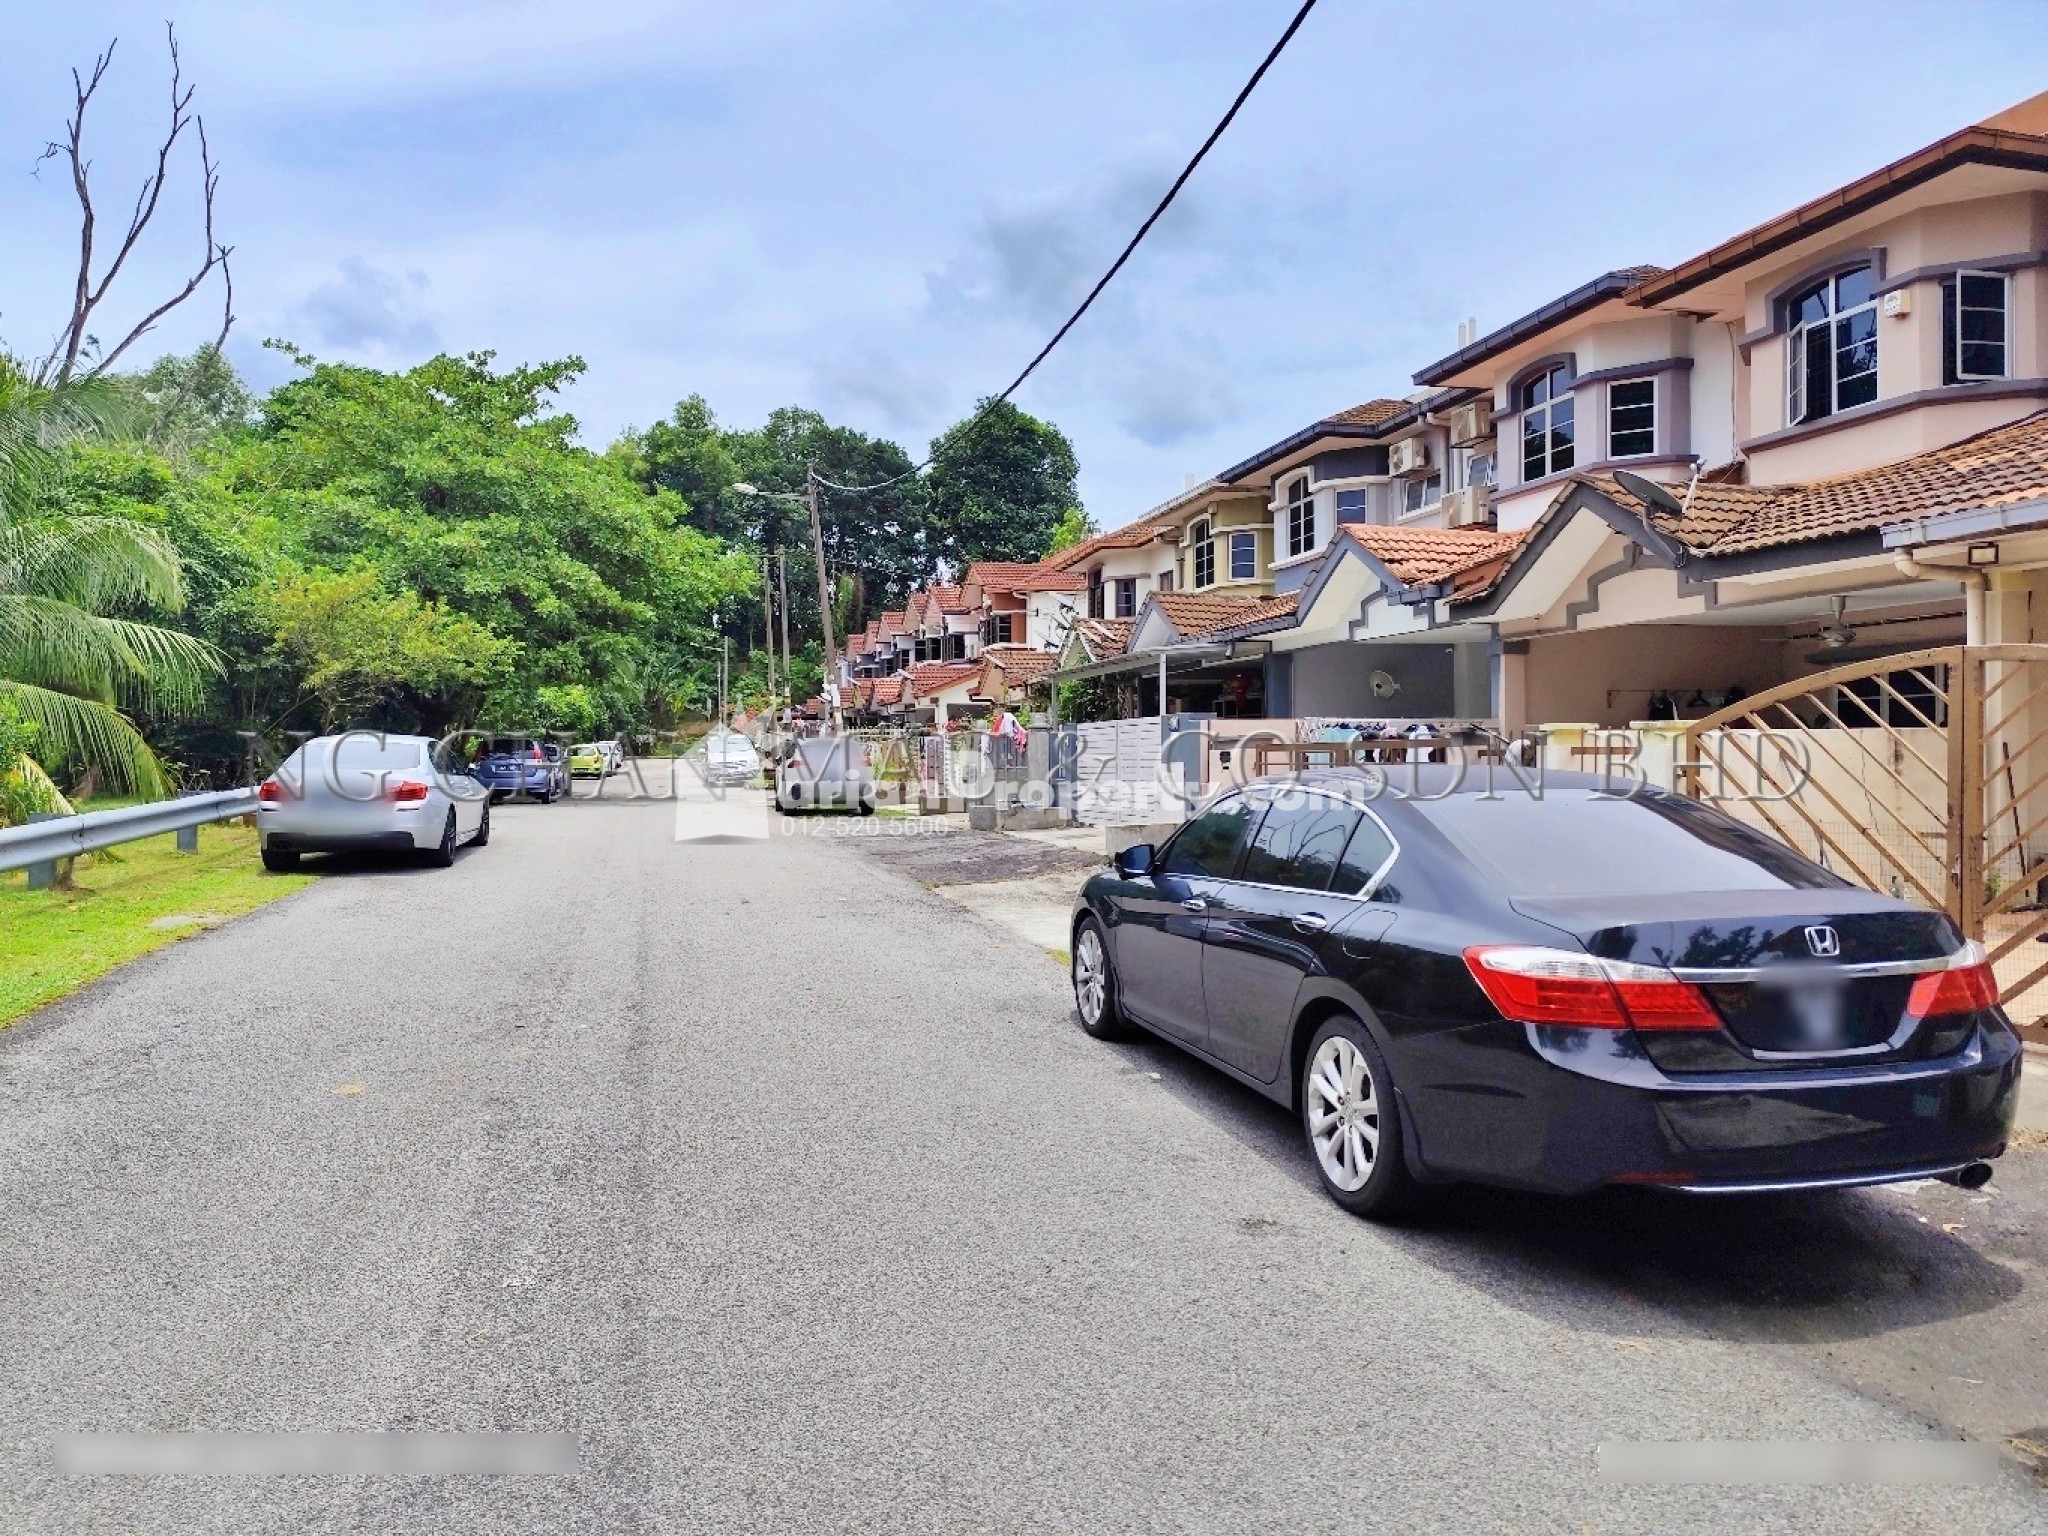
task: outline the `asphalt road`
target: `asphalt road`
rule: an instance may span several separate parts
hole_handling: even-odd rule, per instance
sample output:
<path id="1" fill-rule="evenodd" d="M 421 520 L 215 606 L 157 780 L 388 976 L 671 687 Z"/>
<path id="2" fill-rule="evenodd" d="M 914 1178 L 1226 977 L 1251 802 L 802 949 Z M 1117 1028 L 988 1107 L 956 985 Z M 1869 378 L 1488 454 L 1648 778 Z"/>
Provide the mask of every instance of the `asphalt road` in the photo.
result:
<path id="1" fill-rule="evenodd" d="M 0 1530 L 15 1532 L 1351 1531 L 1988 1532 L 2048 1531 L 2048 1496 L 2013 1469 L 1981 1487 L 1636 1487 L 1600 1480 L 1596 1447 L 1615 1440 L 1930 1439 L 1968 1424 L 1828 1353 L 1986 1330 L 2025 1350 L 2003 1310 L 2038 1279 L 1943 1234 L 1908 1195 L 1708 1210 L 1652 1197 L 1568 1205 L 1465 1196 L 1433 1224 L 1391 1232 L 1350 1220 L 1319 1196 L 1286 1117 L 1159 1046 L 1103 1047 L 1078 1032 L 1057 965 L 858 851 L 881 820 L 771 844 L 678 844 L 665 806 L 501 807 L 492 844 L 444 872 L 351 864 L 283 903 L 160 952 L 0 1036 Z M 50 1440 L 64 1430 L 568 1429 L 581 1437 L 580 1476 L 520 1478 L 64 1478 Z M 2040 1406 L 2008 1370 L 1990 1427 Z"/>

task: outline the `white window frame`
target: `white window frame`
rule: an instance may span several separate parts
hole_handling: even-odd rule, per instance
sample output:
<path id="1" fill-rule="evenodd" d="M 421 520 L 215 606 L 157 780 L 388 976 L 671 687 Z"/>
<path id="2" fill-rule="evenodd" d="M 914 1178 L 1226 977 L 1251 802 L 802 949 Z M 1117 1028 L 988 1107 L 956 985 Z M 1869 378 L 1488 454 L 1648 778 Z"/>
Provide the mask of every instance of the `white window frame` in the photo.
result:
<path id="1" fill-rule="evenodd" d="M 1307 474 L 1294 479 L 1286 490 L 1285 505 L 1286 548 L 1290 559 L 1313 553 L 1316 546 L 1316 520 L 1315 499 Z"/>
<path id="2" fill-rule="evenodd" d="M 1403 519 L 1423 516 L 1436 510 L 1443 498 L 1444 479 L 1440 469 L 1432 469 L 1425 475 L 1418 475 L 1407 478 L 1403 484 Z"/>
<path id="3" fill-rule="evenodd" d="M 1255 532 L 1248 530 L 1233 530 L 1228 535 L 1228 561 L 1229 579 L 1233 581 L 1254 580 L 1257 576 L 1257 545 Z M 1238 570 L 1238 553 L 1241 541 L 1246 554 L 1245 570 L 1241 576 Z"/>
<path id="4" fill-rule="evenodd" d="M 1139 607 L 1138 577 L 1120 577 L 1114 579 L 1112 596 L 1113 618 L 1134 618 Z M 1125 603 L 1128 596 L 1128 609 Z"/>
<path id="5" fill-rule="evenodd" d="M 1954 353 L 1946 362 L 1951 366 L 1957 383 L 2007 379 L 2012 376 L 2013 332 L 2013 287 L 2010 274 L 1959 267 L 1950 277 L 1953 287 L 1955 315 Z M 2000 345 L 2003 367 L 1998 373 L 1966 372 L 1962 366 L 1962 351 L 1964 344 L 1962 320 L 1962 282 L 1966 277 L 1994 281 L 2000 285 L 2003 328 L 2003 335 Z M 1943 297 L 1943 311 L 1947 306 L 1946 290 Z"/>
<path id="6" fill-rule="evenodd" d="M 1192 525 L 1190 569 L 1190 590 L 1203 590 L 1215 584 L 1214 552 L 1211 525 L 1205 517 Z M 1207 567 L 1207 580 L 1203 579 L 1205 562 Z"/>
<path id="7" fill-rule="evenodd" d="M 1569 470 L 1577 466 L 1578 428 L 1574 382 L 1566 365 L 1558 363 L 1534 373 L 1518 382 L 1515 388 L 1518 407 L 1516 446 L 1521 479 L 1525 483 Z M 1557 411 L 1560 405 L 1570 407 L 1571 444 L 1561 456 L 1551 438 Z M 1540 434 L 1544 442 L 1541 471 L 1533 475 L 1529 471 L 1527 443 L 1531 423 L 1540 425 Z M 1545 382 L 1548 392 L 1545 401 L 1531 405 L 1525 403 L 1527 394 L 1540 381 Z M 1558 457 L 1568 457 L 1569 462 L 1561 464 L 1555 462 Z"/>
<path id="8" fill-rule="evenodd" d="M 1607 441 L 1606 458 L 1636 458 L 1653 456 L 1657 452 L 1658 442 L 1659 393 L 1656 375 L 1644 377 L 1612 380 L 1607 384 L 1606 419 Z M 1639 451 L 1624 453 L 1615 446 L 1616 435 L 1615 414 L 1616 409 L 1642 409 L 1638 406 L 1617 406 L 1615 395 L 1617 390 L 1630 385 L 1646 385 L 1650 392 L 1648 408 L 1650 413 L 1648 431 L 1651 446 Z M 1643 428 L 1622 428 L 1622 432 L 1642 432 Z"/>
<path id="9" fill-rule="evenodd" d="M 1824 420 L 1854 406 L 1843 407 L 1840 398 L 1842 380 L 1835 362 L 1839 350 L 1833 334 L 1840 323 L 1867 311 L 1872 317 L 1871 343 L 1874 353 L 1879 349 L 1880 329 L 1876 323 L 1880 298 L 1874 263 L 1865 262 L 1846 267 L 1808 284 L 1781 301 L 1788 315 L 1804 295 L 1817 286 L 1823 288 L 1829 308 L 1820 318 L 1787 326 L 1786 352 L 1787 362 L 1786 425 L 1798 425 L 1807 422 L 1805 393 L 1806 357 L 1812 335 L 1823 334 L 1830 356 L 1828 409 L 1810 420 Z M 1836 286 L 1842 278 L 1864 269 L 1871 273 L 1871 297 L 1861 304 L 1837 311 Z M 1877 364 L 1874 359 L 1872 373 L 1874 379 Z"/>

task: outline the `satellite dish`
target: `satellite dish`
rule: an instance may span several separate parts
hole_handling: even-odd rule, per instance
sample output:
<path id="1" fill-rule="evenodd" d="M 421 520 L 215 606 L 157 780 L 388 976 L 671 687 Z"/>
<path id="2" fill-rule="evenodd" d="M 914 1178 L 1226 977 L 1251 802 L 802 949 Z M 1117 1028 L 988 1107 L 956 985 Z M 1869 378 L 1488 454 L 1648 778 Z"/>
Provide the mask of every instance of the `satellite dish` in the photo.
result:
<path id="1" fill-rule="evenodd" d="M 1369 676 L 1369 685 L 1372 695 L 1376 698 L 1387 698 L 1399 691 L 1401 684 L 1390 674 L 1381 670 L 1373 670 Z"/>
<path id="2" fill-rule="evenodd" d="M 1620 486 L 1643 502 L 1650 511 L 1673 517 L 1682 517 L 1686 511 L 1684 505 L 1664 487 L 1637 474 L 1624 470 L 1614 470 L 1613 477 Z"/>

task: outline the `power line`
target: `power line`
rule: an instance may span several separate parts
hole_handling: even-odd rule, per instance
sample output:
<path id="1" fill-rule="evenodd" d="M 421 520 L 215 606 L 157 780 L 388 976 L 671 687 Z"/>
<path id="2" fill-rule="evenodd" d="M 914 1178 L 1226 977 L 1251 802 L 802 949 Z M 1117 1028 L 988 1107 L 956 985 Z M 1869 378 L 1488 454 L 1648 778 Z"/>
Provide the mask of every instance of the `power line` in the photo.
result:
<path id="1" fill-rule="evenodd" d="M 1267 72 L 1289 44 L 1316 4 L 1316 0 L 1305 0 L 1290 23 L 1258 65 L 1225 112 L 1133 236 L 1074 311 L 1033 358 L 1002 392 L 988 400 L 959 430 L 962 435 L 972 430 L 1022 385 L 1064 339 L 1121 270 L 1231 124 Z M 818 483 L 834 490 L 853 492 L 878 490 L 897 483 L 931 467 L 935 453 L 905 473 L 871 485 L 845 486 L 818 477 Z"/>

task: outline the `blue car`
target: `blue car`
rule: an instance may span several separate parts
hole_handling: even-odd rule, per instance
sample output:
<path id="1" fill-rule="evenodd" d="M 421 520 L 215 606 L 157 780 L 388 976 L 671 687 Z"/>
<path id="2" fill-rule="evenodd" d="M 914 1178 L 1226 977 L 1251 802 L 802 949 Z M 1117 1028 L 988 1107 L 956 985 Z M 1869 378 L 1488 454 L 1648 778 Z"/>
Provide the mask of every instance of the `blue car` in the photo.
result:
<path id="1" fill-rule="evenodd" d="M 515 738 L 489 741 L 480 749 L 470 771 L 472 777 L 489 789 L 494 799 L 521 793 L 547 804 L 569 793 L 569 776 L 566 758 L 559 744 Z"/>

